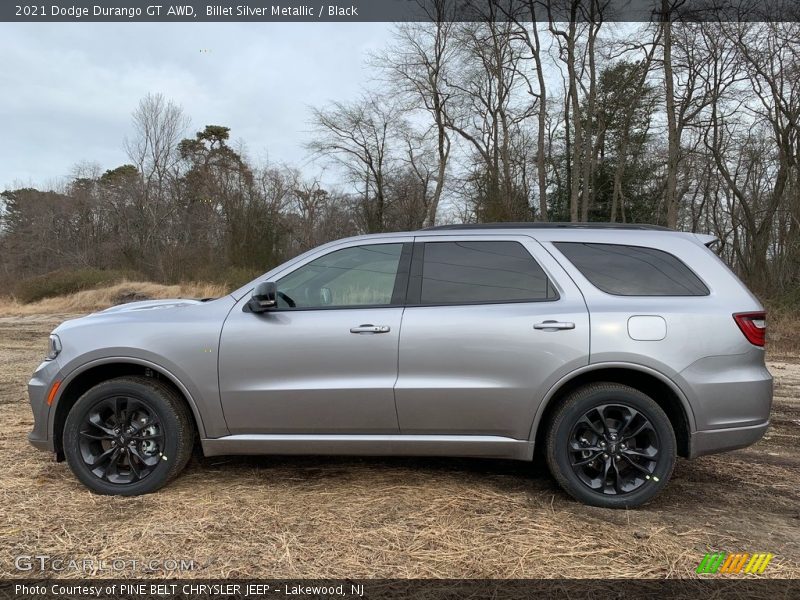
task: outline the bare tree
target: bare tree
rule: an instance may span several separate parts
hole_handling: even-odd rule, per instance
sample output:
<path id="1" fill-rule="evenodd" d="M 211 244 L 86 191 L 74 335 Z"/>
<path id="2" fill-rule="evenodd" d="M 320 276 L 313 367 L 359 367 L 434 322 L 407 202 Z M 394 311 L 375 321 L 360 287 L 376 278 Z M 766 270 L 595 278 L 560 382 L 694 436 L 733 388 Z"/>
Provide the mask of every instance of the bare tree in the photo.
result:
<path id="1" fill-rule="evenodd" d="M 622 112 L 619 137 L 616 150 L 617 156 L 617 162 L 613 177 L 612 203 L 610 213 L 610 222 L 616 222 L 618 211 L 623 222 L 625 221 L 625 200 L 622 183 L 626 168 L 631 142 L 633 121 L 647 85 L 656 52 L 662 32 L 661 28 L 649 28 L 654 37 L 649 46 L 638 42 L 627 42 L 626 54 L 632 51 L 639 51 L 644 53 L 643 57 L 629 73 L 629 78 L 622 87 L 626 90 L 633 89 L 632 97 L 625 98 L 625 103 Z"/>
<path id="2" fill-rule="evenodd" d="M 546 2 L 549 30 L 559 49 L 559 57 L 566 67 L 564 107 L 565 141 L 567 149 L 566 163 L 570 216 L 571 221 L 588 220 L 593 198 L 592 187 L 597 154 L 602 143 L 601 136 L 594 133 L 597 72 L 597 44 L 608 2 L 604 0 L 564 0 L 556 5 L 558 17 L 566 13 L 570 17 L 567 23 L 557 23 L 553 13 L 554 3 Z"/>
<path id="3" fill-rule="evenodd" d="M 677 179 L 678 169 L 680 137 L 675 111 L 675 102 L 674 79 L 672 56 L 672 8 L 670 0 L 662 0 L 661 14 L 664 40 L 663 58 L 665 89 L 668 138 L 667 167 L 665 194 L 666 215 L 667 225 L 672 227 L 676 226 L 678 215 Z"/>
<path id="4" fill-rule="evenodd" d="M 762 24 L 738 24 L 721 27 L 716 38 L 713 77 L 707 84 L 712 97 L 710 126 L 706 132 L 705 141 L 721 177 L 735 199 L 747 245 L 738 252 L 749 281 L 758 289 L 764 290 L 777 277 L 784 284 L 798 275 L 795 270 L 796 242 L 788 247 L 791 257 L 788 270 L 778 274 L 769 270 L 770 253 L 774 255 L 775 223 L 780 209 L 796 214 L 800 179 L 797 160 L 800 156 L 800 52 L 797 48 L 800 41 L 800 28 L 795 24 L 766 23 Z M 755 102 L 751 105 L 738 98 L 725 96 L 724 91 L 744 67 Z M 789 219 L 789 231 L 798 231 Z M 733 62 L 732 56 L 742 62 Z"/>
<path id="5" fill-rule="evenodd" d="M 485 22 L 463 24 L 458 32 L 459 50 L 459 63 L 456 76 L 447 82 L 449 87 L 457 91 L 457 105 L 448 115 L 448 128 L 457 133 L 473 152 L 476 159 L 471 178 L 476 189 L 477 213 L 482 221 L 528 220 L 531 214 L 530 201 L 518 183 L 519 169 L 525 158 L 514 154 L 514 138 L 528 118 L 534 114 L 536 104 L 518 93 L 529 86 L 520 66 L 524 48 L 510 35 L 516 25 L 507 21 L 497 21 L 490 14 Z"/>
<path id="6" fill-rule="evenodd" d="M 598 154 L 603 142 L 603 132 L 593 129 L 598 122 L 596 118 L 597 88 L 597 47 L 598 37 L 603 21 L 603 15 L 604 3 L 597 0 L 590 0 L 588 8 L 588 22 L 585 34 L 587 38 L 584 61 L 588 72 L 588 89 L 584 88 L 584 92 L 586 99 L 586 115 L 584 119 L 583 144 L 584 155 L 582 163 L 582 187 L 580 219 L 586 223 L 589 219 L 589 212 L 593 201 L 594 178 Z"/>
<path id="7" fill-rule="evenodd" d="M 542 221 L 548 221 L 547 188 L 547 154 L 546 147 L 548 104 L 547 86 L 545 77 L 544 62 L 545 49 L 541 40 L 537 15 L 537 7 L 540 15 L 544 13 L 540 5 L 540 0 L 523 0 L 510 4 L 501 0 L 498 4 L 499 9 L 504 11 L 505 16 L 513 21 L 517 27 L 513 35 L 521 39 L 528 48 L 536 77 L 536 87 L 529 86 L 529 94 L 534 97 L 537 105 L 537 127 L 536 164 L 538 199 L 538 213 L 537 218 Z"/>
<path id="8" fill-rule="evenodd" d="M 123 142 L 130 159 L 142 175 L 148 189 L 154 182 L 156 193 L 163 194 L 165 181 L 173 172 L 179 160 L 177 149 L 178 144 L 183 137 L 189 125 L 189 120 L 180 106 L 167 99 L 161 94 L 149 94 L 141 99 L 132 116 L 134 128 L 134 137 Z"/>
<path id="9" fill-rule="evenodd" d="M 140 184 L 136 192 L 127 196 L 134 209 L 130 211 L 120 205 L 120 218 L 124 215 L 127 221 L 126 228 L 134 235 L 149 270 L 160 270 L 162 266 L 162 256 L 160 242 L 165 236 L 164 227 L 168 216 L 177 210 L 177 205 L 172 200 L 174 196 L 172 187 L 177 183 L 177 166 L 180 159 L 178 145 L 190 121 L 179 106 L 161 94 L 147 94 L 139 103 L 132 115 L 134 132 L 133 137 L 125 140 L 124 145 L 128 155 L 140 175 Z"/>
<path id="10" fill-rule="evenodd" d="M 398 120 L 398 106 L 387 99 L 368 94 L 362 100 L 352 103 L 333 102 L 327 109 L 313 109 L 314 138 L 307 146 L 314 154 L 332 159 L 343 168 L 353 182 L 363 187 L 363 213 L 365 228 L 367 232 L 379 232 L 384 230 L 387 174 L 391 160 L 390 147 L 393 130 Z"/>
<path id="11" fill-rule="evenodd" d="M 428 13 L 433 23 L 405 23 L 397 26 L 395 32 L 395 44 L 377 57 L 375 64 L 388 71 L 390 78 L 400 92 L 410 100 L 412 108 L 420 103 L 432 120 L 432 127 L 435 132 L 438 161 L 434 190 L 428 208 L 425 225 L 434 226 L 444 187 L 451 150 L 451 141 L 448 127 L 451 93 L 446 83 L 455 51 L 453 37 L 454 22 L 449 19 L 455 6 L 452 0 L 433 0 Z"/>

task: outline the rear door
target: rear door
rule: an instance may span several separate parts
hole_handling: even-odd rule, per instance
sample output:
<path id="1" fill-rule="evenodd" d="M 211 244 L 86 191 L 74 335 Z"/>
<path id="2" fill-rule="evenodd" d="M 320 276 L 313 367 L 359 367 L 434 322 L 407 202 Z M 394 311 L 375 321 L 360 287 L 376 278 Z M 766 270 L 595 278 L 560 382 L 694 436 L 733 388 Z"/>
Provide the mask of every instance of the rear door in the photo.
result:
<path id="1" fill-rule="evenodd" d="M 418 236 L 415 241 L 407 299 L 399 342 L 399 370 L 395 393 L 400 431 L 404 434 L 453 435 L 494 435 L 528 440 L 535 412 L 546 392 L 560 377 L 589 362 L 589 317 L 582 294 L 556 261 L 534 239 L 523 235 Z"/>

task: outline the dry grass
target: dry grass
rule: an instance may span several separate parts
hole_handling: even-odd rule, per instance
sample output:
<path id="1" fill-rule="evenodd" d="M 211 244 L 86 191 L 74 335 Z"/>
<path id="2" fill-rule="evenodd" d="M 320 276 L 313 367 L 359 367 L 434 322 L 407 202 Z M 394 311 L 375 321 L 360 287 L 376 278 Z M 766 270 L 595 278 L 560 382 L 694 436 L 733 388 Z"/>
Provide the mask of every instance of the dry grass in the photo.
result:
<path id="1" fill-rule="evenodd" d="M 800 311 L 776 308 L 767 310 L 768 322 L 768 338 L 767 345 L 772 356 L 795 356 L 800 355 Z"/>
<path id="2" fill-rule="evenodd" d="M 195 298 L 218 297 L 230 291 L 224 286 L 205 283 L 185 283 L 177 285 L 163 285 L 151 282 L 123 281 L 111 286 L 78 292 L 67 296 L 49 298 L 28 304 L 21 303 L 11 298 L 0 298 L 0 316 L 49 315 L 84 313 L 105 309 L 113 305 L 128 301 L 148 299 L 179 298 Z"/>
<path id="3" fill-rule="evenodd" d="M 776 554 L 764 577 L 800 577 L 800 460 L 796 454 L 800 433 L 800 366 L 795 362 L 770 362 L 777 384 L 773 426 L 764 441 L 750 449 L 689 462 L 681 460 L 666 491 L 651 504 L 635 511 L 610 511 L 582 506 L 565 497 L 545 472 L 526 463 L 469 460 L 320 458 L 316 457 L 194 458 L 183 475 L 159 493 L 135 499 L 95 496 L 78 483 L 66 465 L 32 449 L 24 438 L 33 424 L 24 384 L 40 358 L 47 333 L 57 324 L 53 318 L 19 317 L 0 320 L 0 576 L 42 576 L 38 572 L 20 573 L 14 569 L 13 557 L 23 554 L 42 554 L 63 559 L 188 559 L 196 563 L 187 577 L 505 577 L 695 577 L 694 569 L 705 551 L 768 551 Z M 158 570 L 151 573 L 127 569 L 120 573 L 100 572 L 100 576 L 176 575 Z M 84 574 L 68 570 L 59 577 L 79 577 Z"/>

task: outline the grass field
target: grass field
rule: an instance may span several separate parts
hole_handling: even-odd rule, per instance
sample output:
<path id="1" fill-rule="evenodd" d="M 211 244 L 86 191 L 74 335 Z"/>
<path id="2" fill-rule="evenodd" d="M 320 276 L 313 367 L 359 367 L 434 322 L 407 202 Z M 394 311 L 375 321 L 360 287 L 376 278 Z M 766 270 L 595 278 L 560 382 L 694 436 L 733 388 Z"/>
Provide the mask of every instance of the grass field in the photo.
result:
<path id="1" fill-rule="evenodd" d="M 691 461 L 680 460 L 667 490 L 644 509 L 614 512 L 580 505 L 563 494 L 546 472 L 527 463 L 452 459 L 378 459 L 314 457 L 194 458 L 184 474 L 161 492 L 136 499 L 95 496 L 78 483 L 64 463 L 56 463 L 26 443 L 32 423 L 25 384 L 44 352 L 48 332 L 65 316 L 65 306 L 52 305 L 48 314 L 0 309 L 0 577 L 54 577 L 55 572 L 20 572 L 14 568 L 15 556 L 40 554 L 67 560 L 137 560 L 139 565 L 155 559 L 193 560 L 194 569 L 182 574 L 160 570 L 98 572 L 97 576 L 287 577 L 450 577 L 454 578 L 563 577 L 695 577 L 694 569 L 706 551 L 772 552 L 776 556 L 762 577 L 800 577 L 800 358 L 787 354 L 770 356 L 769 367 L 777 381 L 772 426 L 764 440 L 749 449 Z M 58 577 L 83 577 L 80 571 L 64 571 Z"/>

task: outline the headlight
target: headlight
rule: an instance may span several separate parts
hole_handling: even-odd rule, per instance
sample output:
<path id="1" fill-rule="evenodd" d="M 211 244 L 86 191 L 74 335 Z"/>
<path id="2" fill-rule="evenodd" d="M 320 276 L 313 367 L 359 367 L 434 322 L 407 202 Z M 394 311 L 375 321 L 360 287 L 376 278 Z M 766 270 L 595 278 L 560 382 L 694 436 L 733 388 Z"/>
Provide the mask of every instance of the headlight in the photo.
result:
<path id="1" fill-rule="evenodd" d="M 49 338 L 49 343 L 48 352 L 46 356 L 46 360 L 52 360 L 56 358 L 62 350 L 62 346 L 61 342 L 59 338 L 56 334 L 51 334 Z"/>

